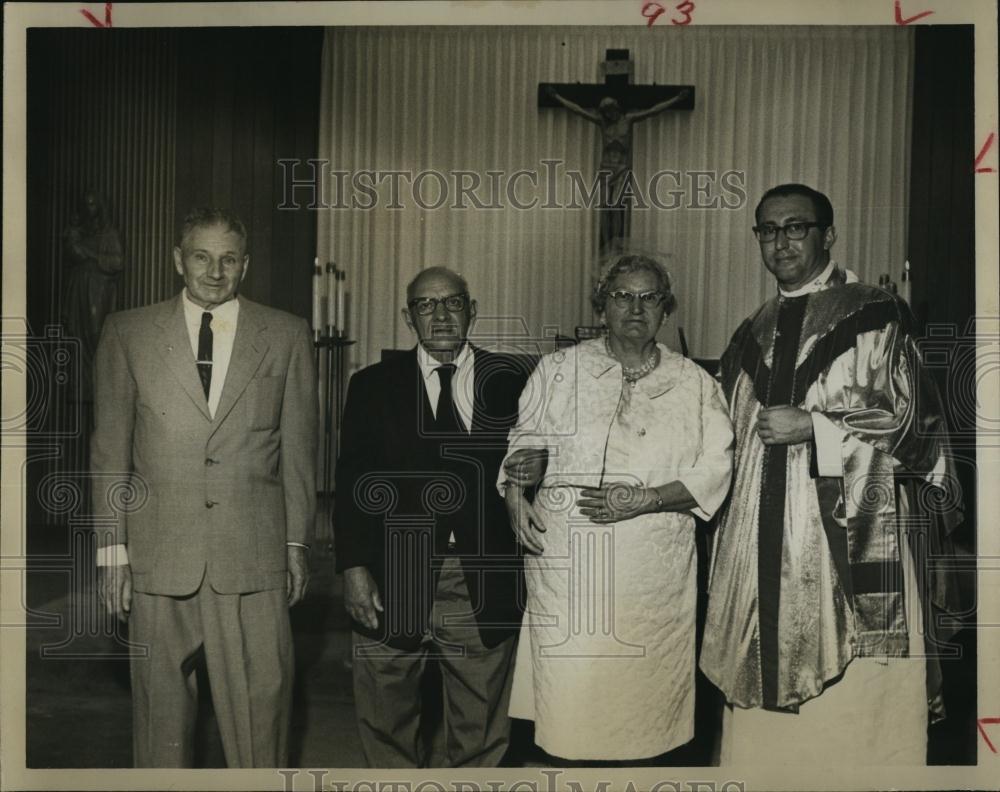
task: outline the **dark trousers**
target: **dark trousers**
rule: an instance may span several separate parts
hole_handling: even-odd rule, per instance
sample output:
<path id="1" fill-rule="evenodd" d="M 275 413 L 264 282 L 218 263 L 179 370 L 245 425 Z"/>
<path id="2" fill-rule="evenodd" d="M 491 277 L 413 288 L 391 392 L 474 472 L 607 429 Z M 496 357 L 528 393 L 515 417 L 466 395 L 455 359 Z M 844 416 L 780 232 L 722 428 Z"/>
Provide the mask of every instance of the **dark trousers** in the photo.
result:
<path id="1" fill-rule="evenodd" d="M 452 557 L 445 560 L 435 592 L 430 628 L 418 650 L 401 650 L 378 644 L 354 632 L 353 676 L 356 716 L 366 763 L 375 768 L 412 768 L 426 766 L 427 759 L 421 736 L 421 681 L 429 658 L 436 658 L 440 664 L 444 698 L 445 764 L 449 767 L 495 767 L 509 746 L 510 721 L 507 714 L 516 635 L 489 649 L 483 645 L 472 613 L 468 591 L 459 561 Z"/>

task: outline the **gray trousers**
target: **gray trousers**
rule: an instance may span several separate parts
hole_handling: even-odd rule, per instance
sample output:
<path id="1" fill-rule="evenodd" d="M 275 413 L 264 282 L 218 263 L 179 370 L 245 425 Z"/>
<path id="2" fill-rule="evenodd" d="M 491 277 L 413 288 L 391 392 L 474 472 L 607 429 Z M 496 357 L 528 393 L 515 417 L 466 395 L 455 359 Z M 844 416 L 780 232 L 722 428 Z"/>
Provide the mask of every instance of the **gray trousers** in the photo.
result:
<path id="1" fill-rule="evenodd" d="M 192 767 L 198 691 L 194 663 L 204 651 L 214 708 L 228 767 L 286 767 L 293 675 L 293 653 L 286 590 L 278 589 L 246 594 L 219 594 L 206 581 L 194 595 L 177 597 L 134 592 L 130 620 L 130 641 L 146 647 L 147 656 L 131 658 L 133 717 L 133 759 L 136 767 Z"/>
<path id="2" fill-rule="evenodd" d="M 356 717 L 364 755 L 370 768 L 406 768 L 425 767 L 428 760 L 421 737 L 421 680 L 430 656 L 440 661 L 444 701 L 445 762 L 448 767 L 496 767 L 509 745 L 510 722 L 507 714 L 516 635 L 493 648 L 484 647 L 480 639 L 459 559 L 447 558 L 441 572 L 432 608 L 431 626 L 420 648 L 411 651 L 392 648 L 353 633 L 353 676 Z"/>

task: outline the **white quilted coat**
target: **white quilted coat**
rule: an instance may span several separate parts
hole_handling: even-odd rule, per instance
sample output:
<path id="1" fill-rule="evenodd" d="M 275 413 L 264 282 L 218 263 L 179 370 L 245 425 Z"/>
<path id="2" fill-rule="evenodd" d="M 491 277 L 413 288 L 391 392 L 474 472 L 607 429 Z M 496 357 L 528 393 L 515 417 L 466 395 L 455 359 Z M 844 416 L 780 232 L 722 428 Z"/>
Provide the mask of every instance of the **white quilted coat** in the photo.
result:
<path id="1" fill-rule="evenodd" d="M 721 504 L 730 485 L 732 430 L 717 383 L 697 365 L 662 346 L 659 367 L 632 386 L 623 383 L 620 366 L 597 339 L 543 357 L 521 396 L 519 425 L 511 432 L 509 453 L 523 447 L 548 447 L 549 463 L 536 500 L 546 531 L 538 535 L 545 549 L 542 556 L 526 556 L 528 603 L 516 664 L 510 715 L 535 720 L 536 743 L 551 754 L 571 759 L 639 759 L 659 755 L 693 738 L 696 572 L 695 521 L 689 514 L 656 513 L 608 526 L 592 524 L 575 506 L 580 489 L 618 481 L 652 487 L 680 479 L 698 503 L 695 514 L 707 520 Z"/>

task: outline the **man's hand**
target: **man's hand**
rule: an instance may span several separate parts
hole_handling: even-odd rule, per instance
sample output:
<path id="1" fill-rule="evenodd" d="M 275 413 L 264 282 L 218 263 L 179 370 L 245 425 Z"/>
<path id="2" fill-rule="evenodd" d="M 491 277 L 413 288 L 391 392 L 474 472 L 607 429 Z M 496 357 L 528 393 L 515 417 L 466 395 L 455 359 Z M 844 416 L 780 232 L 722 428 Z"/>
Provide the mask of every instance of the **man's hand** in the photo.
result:
<path id="1" fill-rule="evenodd" d="M 344 595 L 345 607 L 351 618 L 368 628 L 375 631 L 378 627 L 378 614 L 384 611 L 379 591 L 373 577 L 367 568 L 362 566 L 348 568 L 344 572 Z"/>
<path id="2" fill-rule="evenodd" d="M 548 454 L 546 449 L 526 449 L 516 450 L 504 463 L 504 471 L 510 483 L 520 487 L 529 487 L 537 485 L 544 475 Z"/>
<path id="3" fill-rule="evenodd" d="M 308 548 L 294 545 L 287 545 L 287 599 L 289 608 L 294 606 L 304 598 L 309 580 L 308 555 Z"/>
<path id="4" fill-rule="evenodd" d="M 813 426 L 811 417 L 809 412 L 790 405 L 762 408 L 758 416 L 757 433 L 765 445 L 783 445 L 800 443 L 809 441 L 813 435 Z"/>
<path id="5" fill-rule="evenodd" d="M 132 576 L 129 564 L 114 566 L 98 566 L 98 594 L 100 601 L 104 603 L 107 612 L 123 622 L 127 621 L 130 613 L 132 600 Z"/>
<path id="6" fill-rule="evenodd" d="M 505 500 L 511 525 L 519 542 L 530 552 L 540 555 L 545 551 L 539 539 L 538 532 L 544 533 L 545 529 L 534 508 L 523 495 L 523 491 L 518 487 L 508 485 Z"/>

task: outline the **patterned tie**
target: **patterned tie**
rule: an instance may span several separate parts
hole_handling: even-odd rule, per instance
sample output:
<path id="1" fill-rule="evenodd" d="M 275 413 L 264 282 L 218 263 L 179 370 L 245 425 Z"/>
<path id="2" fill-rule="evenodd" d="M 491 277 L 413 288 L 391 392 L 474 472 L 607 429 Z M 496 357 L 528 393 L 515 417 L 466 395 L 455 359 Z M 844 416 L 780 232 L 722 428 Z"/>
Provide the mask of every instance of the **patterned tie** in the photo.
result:
<path id="1" fill-rule="evenodd" d="M 201 319 L 198 341 L 197 368 L 203 387 L 206 399 L 208 399 L 210 391 L 212 372 L 213 334 L 211 328 L 212 314 L 208 312 L 203 312 Z"/>
<path id="2" fill-rule="evenodd" d="M 465 432 L 458 416 L 453 397 L 452 382 L 456 368 L 455 364 L 443 364 L 435 369 L 438 374 L 440 385 L 440 391 L 437 405 L 435 422 L 437 432 L 448 433 Z"/>

